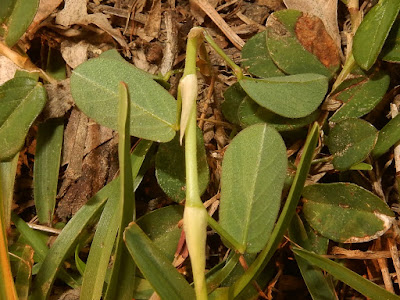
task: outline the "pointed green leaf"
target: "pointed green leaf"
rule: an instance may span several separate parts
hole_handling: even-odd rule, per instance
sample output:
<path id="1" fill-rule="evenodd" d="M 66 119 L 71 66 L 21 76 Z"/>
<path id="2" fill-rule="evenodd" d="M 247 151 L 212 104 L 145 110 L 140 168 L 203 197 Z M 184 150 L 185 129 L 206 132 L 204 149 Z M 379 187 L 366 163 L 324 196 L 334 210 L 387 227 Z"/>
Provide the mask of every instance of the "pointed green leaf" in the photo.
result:
<path id="1" fill-rule="evenodd" d="M 326 276 L 325 276 L 320 268 L 314 266 L 302 257 L 294 255 L 303 278 L 311 295 L 314 300 L 324 299 L 325 300 L 331 299 L 332 300 L 338 300 L 331 280 Z M 289 228 L 289 236 L 291 240 L 298 245 L 308 250 L 321 254 L 326 254 L 328 247 L 329 240 L 315 232 L 309 227 L 308 223 L 304 224 L 301 218 L 296 214 L 293 218 Z"/>
<path id="2" fill-rule="evenodd" d="M 375 146 L 371 154 L 376 159 L 385 153 L 395 144 L 400 140 L 400 115 L 397 115 L 384 126 L 379 132 L 377 141 Z"/>
<path id="3" fill-rule="evenodd" d="M 280 199 L 287 167 L 286 148 L 280 135 L 271 127 L 259 124 L 247 128 L 242 131 L 233 139 L 224 156 L 221 183 L 220 225 L 252 254 L 261 250 L 265 245 L 271 232 L 280 207 Z"/>
<path id="4" fill-rule="evenodd" d="M 338 170 L 346 170 L 352 167 L 352 166 L 361 162 L 366 158 L 373 148 L 377 139 L 377 131 L 371 124 L 364 120 L 360 119 L 347 119 L 336 124 L 330 132 L 328 137 L 327 144 L 331 153 L 334 157 L 333 162 L 334 167 Z"/>
<path id="5" fill-rule="evenodd" d="M 124 81 L 128 85 L 130 101 L 131 101 L 130 130 L 131 135 L 155 141 L 164 142 L 170 141 L 175 136 L 176 106 L 176 101 L 169 93 L 158 84 L 152 80 L 150 75 L 146 76 L 143 71 L 138 69 L 126 62 L 118 59 L 101 58 L 97 58 L 85 62 L 75 69 L 71 78 L 71 93 L 75 100 L 78 107 L 87 115 L 95 120 L 100 124 L 109 127 L 113 129 L 117 129 L 118 83 Z"/>
<path id="6" fill-rule="evenodd" d="M 173 200 L 178 203 L 184 200 L 186 196 L 185 150 L 184 146 L 181 146 L 177 135 L 172 141 L 160 145 L 156 157 L 156 177 L 160 186 L 167 195 Z M 204 193 L 208 185 L 209 179 L 209 171 L 202 133 L 201 130 L 197 130 L 197 153 L 198 173 L 199 191 L 200 195 Z"/>
<path id="7" fill-rule="evenodd" d="M 163 254 L 145 234 L 136 223 L 132 222 L 124 231 L 124 239 L 127 247 L 135 262 L 142 273 L 150 283 L 154 289 L 162 299 L 180 299 L 184 300 L 189 299 L 195 299 L 194 290 L 177 270 L 172 265 Z"/>
<path id="8" fill-rule="evenodd" d="M 389 62 L 394 62 L 399 63 L 400 61 L 400 20 L 396 20 L 392 27 L 388 37 L 381 53 L 382 55 L 382 59 Z"/>
<path id="9" fill-rule="evenodd" d="M 355 79 L 348 80 L 342 88 L 339 86 L 340 91 L 335 94 L 332 98 L 344 102 L 344 104 L 330 119 L 330 121 L 335 122 L 349 118 L 358 118 L 372 111 L 375 107 L 383 98 L 390 83 L 390 76 L 383 72 L 376 72 L 369 77 L 361 76 Z"/>
<path id="10" fill-rule="evenodd" d="M 398 300 L 399 298 L 397 295 L 393 294 L 379 286 L 366 279 L 358 274 L 345 267 L 341 264 L 322 257 L 319 255 L 310 252 L 303 249 L 293 247 L 293 252 L 297 255 L 305 259 L 311 263 L 317 266 L 331 274 L 335 277 L 356 290 L 362 294 L 374 300 L 379 300 L 383 299 L 390 300 Z"/>
<path id="11" fill-rule="evenodd" d="M 18 152 L 10 161 L 0 162 L 0 202 L 2 206 L 0 208 L 0 214 L 3 218 L 5 228 L 8 230 L 10 223 L 11 214 L 14 196 L 14 187 L 17 168 L 19 156 Z"/>
<path id="12" fill-rule="evenodd" d="M 29 290 L 32 278 L 32 267 L 34 262 L 33 260 L 34 250 L 28 245 L 21 245 L 22 251 L 21 260 L 17 264 L 17 269 L 16 273 L 15 286 L 18 296 L 18 300 L 28 300 Z"/>
<path id="13" fill-rule="evenodd" d="M 351 183 L 332 183 L 330 184 L 318 184 L 310 185 L 304 188 L 303 193 L 304 201 L 303 212 L 308 223 L 322 235 L 337 242 L 350 243 L 357 243 L 369 241 L 377 238 L 386 232 L 391 226 L 394 219 L 394 214 L 383 200 L 363 188 Z"/>
<path id="14" fill-rule="evenodd" d="M 31 125 L 43 108 L 46 101 L 46 92 L 42 84 L 30 78 L 22 77 L 11 79 L 0 87 L 0 161 L 9 160 L 21 149 L 24 143 L 26 135 Z"/>
<path id="15" fill-rule="evenodd" d="M 246 96 L 247 95 L 238 82 L 237 82 L 230 86 L 224 93 L 224 101 L 221 105 L 221 109 L 223 114 L 226 119 L 232 123 L 236 124 L 240 124 L 238 117 L 238 109 L 240 104 Z"/>
<path id="16" fill-rule="evenodd" d="M 294 118 L 286 118 L 278 115 L 260 106 L 254 101 L 249 97 L 245 97 L 239 107 L 238 111 L 238 115 L 241 125 L 245 127 L 252 125 L 261 123 L 265 123 L 279 131 L 285 131 L 294 130 L 305 126 L 313 122 L 318 118 L 320 112 L 318 109 L 306 117 L 293 119 Z"/>
<path id="17" fill-rule="evenodd" d="M 321 20 L 314 16 L 308 15 L 296 10 L 281 10 L 270 15 L 266 22 L 267 32 L 266 40 L 269 52 L 272 59 L 278 67 L 286 73 L 291 74 L 315 73 L 330 77 L 337 71 L 340 65 L 340 57 L 336 44 L 326 31 L 324 26 Z"/>
<path id="18" fill-rule="evenodd" d="M 5 31 L 4 35 L 5 43 L 10 47 L 14 46 L 25 32 L 31 23 L 36 13 L 37 9 L 39 5 L 39 0 L 16 0 L 11 12 L 11 13 L 6 20 L 5 24 L 0 24 L 5 27 Z M 1 11 L 3 8 L 3 0 L 2 5 Z"/>
<path id="19" fill-rule="evenodd" d="M 375 62 L 380 52 L 392 26 L 400 10 L 400 2 L 397 0 L 380 0 L 367 14 L 361 23 L 354 37 L 353 46 L 353 55 L 358 65 L 364 69 L 369 70 Z"/>
<path id="20" fill-rule="evenodd" d="M 264 78 L 271 77 L 281 76 L 285 75 L 275 64 L 271 58 L 269 54 L 268 49 L 266 43 L 266 31 L 264 31 L 255 35 L 247 41 L 242 50 L 242 66 L 249 69 L 248 70 L 250 73 L 256 76 Z"/>
<path id="21" fill-rule="evenodd" d="M 177 246 L 181 235 L 182 229 L 178 226 L 179 221 L 183 218 L 183 206 L 171 205 L 170 206 L 164 207 L 151 212 L 138 219 L 137 223 L 144 232 L 152 241 L 156 247 L 160 249 L 165 257 L 171 262 L 173 261 Z"/>
<path id="22" fill-rule="evenodd" d="M 315 111 L 324 99 L 326 93 L 328 88 L 328 78 L 322 75 L 316 74 L 301 74 L 281 77 L 273 77 L 266 79 L 258 79 L 256 80 L 247 78 L 240 81 L 240 85 L 251 98 L 260 105 L 277 114 L 289 118 L 300 118 L 309 115 Z"/>
<path id="23" fill-rule="evenodd" d="M 57 190 L 59 169 L 60 165 L 61 151 L 63 141 L 64 121 L 63 119 L 51 119 L 39 125 L 35 156 L 34 171 L 34 195 L 35 205 L 39 221 L 42 223 L 50 224 L 52 220 L 56 201 Z"/>

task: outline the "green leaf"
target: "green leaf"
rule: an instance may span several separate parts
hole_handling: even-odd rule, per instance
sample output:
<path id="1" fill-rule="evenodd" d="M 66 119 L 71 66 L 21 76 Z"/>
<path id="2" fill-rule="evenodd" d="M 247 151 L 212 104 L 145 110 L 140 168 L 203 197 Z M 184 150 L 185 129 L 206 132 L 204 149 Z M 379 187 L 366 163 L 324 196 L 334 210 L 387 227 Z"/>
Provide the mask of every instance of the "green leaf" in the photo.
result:
<path id="1" fill-rule="evenodd" d="M 343 101 L 344 105 L 330 118 L 330 121 L 335 122 L 349 118 L 358 118 L 372 111 L 377 104 L 381 101 L 389 86 L 390 82 L 390 76 L 383 72 L 376 72 L 369 77 L 361 76 L 354 80 L 348 80 L 353 83 L 346 82 L 342 88 L 339 86 L 340 91 L 331 97 L 336 100 Z"/>
<path id="2" fill-rule="evenodd" d="M 6 29 L 5 28 L 4 39 L 6 44 L 10 47 L 14 46 L 25 32 L 33 20 L 39 5 L 39 0 L 16 0 L 11 12 L 3 25 Z M 8 10 L 12 6 L 8 3 Z"/>
<path id="3" fill-rule="evenodd" d="M 400 2 L 397 0 L 380 0 L 368 13 L 363 20 L 357 30 L 353 42 L 353 55 L 358 65 L 364 69 L 369 70 L 375 62 L 382 48 L 392 26 L 400 10 Z"/>
<path id="4" fill-rule="evenodd" d="M 393 25 L 385 43 L 385 44 L 381 53 L 381 56 L 384 61 L 400 63 L 400 20 L 396 20 Z"/>
<path id="5" fill-rule="evenodd" d="M 162 299 L 180 299 L 184 300 L 189 299 L 195 299 L 195 295 L 194 291 L 180 273 L 177 271 L 163 254 L 145 234 L 136 223 L 131 223 L 126 229 L 124 233 L 124 239 L 129 251 L 142 273 L 150 283 L 154 289 Z"/>
<path id="6" fill-rule="evenodd" d="M 268 51 L 266 43 L 266 31 L 264 31 L 255 35 L 247 41 L 242 50 L 242 67 L 247 68 L 249 72 L 254 75 L 262 78 L 271 77 L 281 76 L 285 75 L 275 64 L 271 58 Z"/>
<path id="7" fill-rule="evenodd" d="M 177 136 L 171 141 L 164 144 L 160 144 L 156 158 L 156 177 L 160 186 L 167 195 L 175 202 L 182 202 L 186 196 L 186 181 L 185 158 L 185 150 L 184 146 L 181 146 L 179 140 L 179 136 Z M 209 171 L 202 133 L 198 128 L 197 133 L 197 153 L 198 175 L 199 191 L 200 195 L 204 193 L 208 185 L 209 179 Z"/>
<path id="8" fill-rule="evenodd" d="M 272 14 L 268 17 L 266 25 L 267 29 L 266 41 L 270 56 L 277 66 L 286 73 L 291 74 L 314 73 L 320 74 L 328 77 L 332 77 L 338 69 L 340 65 L 340 57 L 336 44 L 326 31 L 324 26 L 321 20 L 314 16 L 308 15 L 296 10 L 281 10 Z"/>
<path id="9" fill-rule="evenodd" d="M 256 278 L 267 265 L 281 241 L 286 231 L 290 224 L 292 218 L 295 213 L 297 205 L 301 195 L 306 179 L 310 169 L 311 163 L 317 143 L 319 135 L 319 128 L 318 123 L 314 123 L 307 137 L 304 147 L 303 153 L 300 160 L 295 177 L 288 196 L 280 216 L 277 221 L 273 231 L 266 245 L 256 259 L 249 267 L 243 275 L 231 286 L 231 294 L 235 297 L 241 294 L 249 283 Z"/>
<path id="10" fill-rule="evenodd" d="M 52 220 L 56 201 L 57 190 L 59 169 L 60 165 L 61 151 L 63 141 L 64 119 L 51 119 L 39 125 L 35 156 L 34 171 L 34 199 L 38 218 L 40 222 L 50 224 Z"/>
<path id="11" fill-rule="evenodd" d="M 238 111 L 238 115 L 241 125 L 245 127 L 252 125 L 261 123 L 265 123 L 279 131 L 285 131 L 294 130 L 305 126 L 311 123 L 317 119 L 320 113 L 319 109 L 315 111 L 306 117 L 293 119 L 280 116 L 260 106 L 254 101 L 249 97 L 245 97 L 239 107 Z"/>
<path id="12" fill-rule="evenodd" d="M 0 214 L 3 218 L 5 228 L 8 230 L 10 223 L 11 214 L 14 196 L 14 187 L 17 167 L 18 163 L 19 153 L 17 153 L 10 161 L 0 162 L 0 201 L 1 205 L 0 210 Z"/>
<path id="13" fill-rule="evenodd" d="M 366 159 L 368 155 L 375 145 L 377 138 L 377 131 L 371 124 L 364 120 L 360 119 L 347 119 L 336 124 L 330 132 L 327 142 L 327 144 L 331 153 L 334 157 L 333 162 L 334 167 L 338 170 L 346 170 Z"/>
<path id="14" fill-rule="evenodd" d="M 351 183 L 332 183 L 330 184 L 318 184 L 310 185 L 304 188 L 303 193 L 304 201 L 303 212 L 308 223 L 322 235 L 337 242 L 348 243 L 355 243 L 366 242 L 377 238 L 387 231 L 391 226 L 394 219 L 394 214 L 383 200 L 363 188 Z"/>
<path id="15" fill-rule="evenodd" d="M 120 172 L 120 185 L 119 192 L 120 192 L 118 205 L 119 209 L 117 216 L 119 223 L 119 229 L 115 247 L 114 262 L 112 267 L 110 280 L 108 284 L 106 294 L 104 299 L 113 299 L 128 300 L 132 299 L 134 285 L 132 281 L 134 278 L 136 267 L 123 241 L 123 230 L 128 224 L 136 219 L 135 196 L 133 188 L 133 177 L 130 158 L 129 160 L 130 147 L 130 105 L 129 96 L 130 92 L 125 82 L 119 82 L 119 89 L 118 116 L 118 132 L 119 138 L 118 153 Z"/>
<path id="16" fill-rule="evenodd" d="M 244 79 L 240 81 L 240 84 L 247 94 L 256 102 L 263 107 L 281 116 L 289 118 L 301 118 L 311 114 L 315 111 L 324 99 L 328 89 L 328 78 L 318 74 L 301 74 L 282 77 L 273 77 L 266 79 Z"/>
<path id="17" fill-rule="evenodd" d="M 27 300 L 29 293 L 29 289 L 32 277 L 32 271 L 34 250 L 28 245 L 24 245 L 22 251 L 21 260 L 17 264 L 17 269 L 16 273 L 15 286 L 18 296 L 18 300 Z"/>
<path id="18" fill-rule="evenodd" d="M 269 237 L 275 222 L 280 206 L 280 200 L 287 167 L 286 148 L 280 135 L 271 127 L 259 124 L 247 128 L 242 131 L 233 139 L 224 155 L 221 183 L 220 222 L 221 226 L 243 246 L 250 253 L 256 253 L 264 247 Z"/>
<path id="19" fill-rule="evenodd" d="M 32 296 L 36 299 L 46 299 L 50 293 L 52 285 L 58 270 L 63 262 L 74 249 L 79 240 L 80 236 L 84 230 L 94 224 L 99 218 L 100 212 L 111 193 L 119 193 L 119 178 L 113 181 L 104 187 L 83 206 L 66 225 L 48 252 L 35 279 L 32 291 Z M 152 143 L 143 139 L 136 147 L 131 156 L 132 166 L 132 173 L 137 174 L 143 162 L 144 158 Z"/>
<path id="20" fill-rule="evenodd" d="M 0 87 L 0 161 L 9 160 L 21 149 L 24 143 L 26 135 L 31 125 L 43 108 L 46 101 L 46 93 L 42 84 L 32 79 L 24 77 L 21 77 L 10 80 Z"/>
<path id="21" fill-rule="evenodd" d="M 117 129 L 118 84 L 122 81 L 128 85 L 131 104 L 130 115 L 130 131 L 131 135 L 151 140 L 162 142 L 170 141 L 174 137 L 176 127 L 175 123 L 176 119 L 176 101 L 169 93 L 154 81 L 150 75 L 146 76 L 144 72 L 124 61 L 106 58 L 97 58 L 85 62 L 75 69 L 71 77 L 71 93 L 75 100 L 78 107 L 87 115 L 95 120 L 100 124 L 109 127 L 113 129 Z"/>
<path id="22" fill-rule="evenodd" d="M 87 262 L 83 276 L 83 280 L 81 290 L 80 299 L 84 300 L 89 299 L 100 299 L 102 294 L 104 282 L 110 259 L 110 257 L 115 241 L 120 219 L 119 216 L 120 211 L 119 202 L 119 194 L 116 192 L 110 196 L 104 208 L 97 226 L 97 229 L 92 242 Z"/>
<path id="23" fill-rule="evenodd" d="M 0 11 L 0 23 L 3 23 L 9 16 L 10 15 L 15 4 L 16 0 L 3 0 L 2 3 L 2 8 Z"/>
<path id="24" fill-rule="evenodd" d="M 246 92 L 242 89 L 239 82 L 237 82 L 230 86 L 224 93 L 224 101 L 221 105 L 221 109 L 223 114 L 226 119 L 232 123 L 236 124 L 240 124 L 240 122 L 238 118 L 238 109 L 240 105 L 240 104 L 246 96 Z"/>
<path id="25" fill-rule="evenodd" d="M 375 146 L 371 153 L 375 160 L 385 153 L 395 144 L 400 140 L 400 115 L 397 115 L 384 126 L 379 132 L 377 141 Z"/>
<path id="26" fill-rule="evenodd" d="M 145 215 L 137 220 L 137 223 L 147 236 L 151 239 L 155 246 L 161 250 L 163 254 L 169 261 L 173 261 L 177 246 L 181 235 L 182 229 L 178 225 L 179 221 L 183 218 L 183 206 L 171 205 L 166 207 L 158 209 Z"/>
<path id="27" fill-rule="evenodd" d="M 340 264 L 305 250 L 294 247 L 292 250 L 297 255 L 305 259 L 311 263 L 317 266 L 331 274 L 335 277 L 356 290 L 362 294 L 374 300 L 379 300 L 383 299 L 392 300 L 398 300 L 399 298 L 397 295 L 393 294 L 379 286 L 373 283 L 356 273 L 352 271 Z"/>
<path id="28" fill-rule="evenodd" d="M 294 255 L 303 278 L 311 295 L 314 300 L 324 299 L 325 300 L 331 299 L 332 300 L 337 300 L 336 294 L 330 279 L 323 274 L 321 269 L 312 265 L 306 260 L 299 256 Z M 301 218 L 296 214 L 293 218 L 289 228 L 289 236 L 291 240 L 298 245 L 303 247 L 308 250 L 321 254 L 326 254 L 328 247 L 329 240 L 326 238 L 313 231 L 307 223 L 303 224 Z"/>

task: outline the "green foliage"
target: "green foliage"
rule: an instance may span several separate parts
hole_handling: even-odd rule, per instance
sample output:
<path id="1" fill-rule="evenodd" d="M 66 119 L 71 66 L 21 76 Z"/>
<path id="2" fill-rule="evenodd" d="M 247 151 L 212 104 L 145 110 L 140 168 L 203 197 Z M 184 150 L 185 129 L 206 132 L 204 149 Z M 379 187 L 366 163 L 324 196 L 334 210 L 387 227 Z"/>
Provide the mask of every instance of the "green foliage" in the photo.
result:
<path id="1" fill-rule="evenodd" d="M 266 125 L 254 125 L 240 132 L 230 144 L 224 156 L 221 184 L 220 225 L 231 235 L 250 253 L 257 253 L 265 246 L 276 219 L 280 204 L 280 198 L 287 166 L 285 147 L 282 139 L 276 131 Z"/>
<path id="2" fill-rule="evenodd" d="M 365 242 L 374 239 L 380 236 L 390 228 L 394 219 L 394 214 L 387 205 L 378 197 L 372 193 L 352 183 L 332 183 L 330 184 L 316 184 L 305 187 L 303 192 L 304 202 L 303 211 L 306 219 L 314 229 L 324 236 L 337 242 L 350 243 Z"/>

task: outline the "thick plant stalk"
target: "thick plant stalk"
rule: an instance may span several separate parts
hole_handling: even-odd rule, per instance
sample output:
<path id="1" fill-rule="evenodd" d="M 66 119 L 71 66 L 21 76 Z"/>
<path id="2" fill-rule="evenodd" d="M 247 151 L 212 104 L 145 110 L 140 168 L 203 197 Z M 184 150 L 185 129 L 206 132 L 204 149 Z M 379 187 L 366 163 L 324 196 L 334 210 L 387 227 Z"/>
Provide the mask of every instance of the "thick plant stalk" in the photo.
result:
<path id="1" fill-rule="evenodd" d="M 186 135 L 185 142 L 186 183 L 186 199 L 184 215 L 184 228 L 186 236 L 186 241 L 190 255 L 193 274 L 196 297 L 199 300 L 207 299 L 207 291 L 204 273 L 205 273 L 205 251 L 206 239 L 207 213 L 200 198 L 198 184 L 198 178 L 196 136 L 196 109 L 197 87 L 196 66 L 197 48 L 201 40 L 203 32 L 202 28 L 193 28 L 188 35 L 185 70 L 179 86 L 180 96 L 182 100 L 181 131 L 181 139 L 184 133 Z"/>

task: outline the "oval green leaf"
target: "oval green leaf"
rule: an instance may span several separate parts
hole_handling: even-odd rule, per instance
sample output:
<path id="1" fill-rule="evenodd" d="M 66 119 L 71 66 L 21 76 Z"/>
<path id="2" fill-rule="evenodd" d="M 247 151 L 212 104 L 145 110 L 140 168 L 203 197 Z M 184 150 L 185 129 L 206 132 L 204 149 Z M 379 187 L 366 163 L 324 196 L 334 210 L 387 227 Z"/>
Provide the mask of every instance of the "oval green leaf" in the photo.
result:
<path id="1" fill-rule="evenodd" d="M 74 70 L 71 79 L 71 92 L 80 110 L 100 124 L 117 130 L 118 98 L 118 84 L 122 81 L 128 85 L 129 97 L 131 102 L 130 119 L 130 131 L 131 135 L 150 140 L 161 142 L 165 142 L 169 141 L 174 137 L 176 127 L 175 123 L 176 119 L 176 101 L 168 92 L 155 82 L 141 70 L 128 63 L 121 60 L 104 58 L 96 58 L 88 61 L 82 64 Z"/>
<path id="2" fill-rule="evenodd" d="M 159 248 L 168 260 L 172 262 L 175 254 L 182 230 L 178 225 L 179 221 L 183 218 L 183 206 L 171 205 L 166 207 L 158 209 L 145 215 L 137 220 L 137 223 L 140 227 L 153 242 L 155 246 Z"/>
<path id="3" fill-rule="evenodd" d="M 241 244 L 242 244 L 248 253 L 256 253 L 262 249 L 268 240 L 280 207 L 280 200 L 287 167 L 286 148 L 280 135 L 272 128 L 264 124 L 258 124 L 247 128 L 242 131 L 233 139 L 224 156 L 221 183 L 220 223 L 223 228 Z"/>
<path id="4" fill-rule="evenodd" d="M 330 132 L 327 142 L 328 147 L 331 153 L 334 157 L 333 162 L 334 167 L 338 170 L 346 170 L 351 168 L 352 166 L 361 162 L 366 158 L 375 145 L 377 137 L 377 130 L 369 123 L 361 119 L 347 119 L 336 124 Z"/>
<path id="5" fill-rule="evenodd" d="M 256 102 L 263 107 L 277 114 L 287 118 L 301 118 L 311 114 L 315 111 L 324 99 L 326 93 L 328 88 L 328 78 L 322 75 L 316 74 L 301 74 L 281 77 L 273 77 L 266 79 L 252 79 L 246 78 L 240 81 L 240 84 L 247 94 Z"/>
<path id="6" fill-rule="evenodd" d="M 398 115 L 391 120 L 380 130 L 376 144 L 372 152 L 373 157 L 376 159 L 385 153 L 395 144 L 400 140 L 400 115 Z"/>
<path id="7" fill-rule="evenodd" d="M 242 50 L 242 66 L 249 69 L 247 70 L 253 75 L 264 78 L 268 77 L 272 77 L 281 76 L 285 75 L 275 64 L 271 58 L 268 51 L 266 43 L 266 31 L 264 31 L 255 35 L 247 41 Z"/>
<path id="8" fill-rule="evenodd" d="M 393 25 L 381 53 L 382 55 L 382 59 L 386 61 L 391 62 L 399 63 L 400 61 L 400 20 L 397 20 Z"/>
<path id="9" fill-rule="evenodd" d="M 25 32 L 33 20 L 39 5 L 39 0 L 28 0 L 30 1 L 22 0 L 17 0 L 14 5 L 10 14 L 3 25 L 5 29 L 4 38 L 6 44 L 10 47 L 14 46 Z M 11 5 L 6 3 L 5 5 L 11 7 Z"/>
<path id="10" fill-rule="evenodd" d="M 333 183 L 329 184 L 318 184 L 310 185 L 304 188 L 303 193 L 304 201 L 303 212 L 308 223 L 322 235 L 336 242 L 349 243 L 357 243 L 366 242 L 377 238 L 383 234 L 391 227 L 392 223 L 395 219 L 394 214 L 383 200 L 363 188 L 351 183 Z"/>
<path id="11" fill-rule="evenodd" d="M 167 195 L 174 201 L 179 203 L 185 199 L 186 195 L 186 181 L 185 158 L 185 147 L 180 145 L 179 138 L 177 135 L 172 141 L 160 145 L 156 157 L 156 177 L 160 186 Z M 197 153 L 198 175 L 198 182 L 200 195 L 203 194 L 207 187 L 209 180 L 209 170 L 207 160 L 202 133 L 200 130 L 197 130 Z"/>
<path id="12" fill-rule="evenodd" d="M 22 148 L 27 133 L 32 124 L 43 108 L 47 99 L 46 92 L 42 84 L 30 78 L 24 77 L 20 77 L 10 80 L 0 87 L 0 161 L 9 160 Z"/>
<path id="13" fill-rule="evenodd" d="M 245 127 L 256 124 L 262 123 L 266 123 L 272 127 L 279 131 L 285 131 L 294 130 L 305 126 L 311 123 L 317 119 L 319 115 L 319 110 L 315 111 L 306 117 L 293 119 L 294 118 L 286 118 L 278 115 L 260 106 L 254 101 L 249 97 L 245 97 L 245 98 L 240 105 L 238 111 L 238 115 L 241 125 Z"/>
<path id="14" fill-rule="evenodd" d="M 353 54 L 356 61 L 359 66 L 366 70 L 370 69 L 375 62 L 382 48 L 392 26 L 400 10 L 400 1 L 396 0 L 380 0 L 369 12 L 361 23 L 354 37 L 353 46 Z"/>
<path id="15" fill-rule="evenodd" d="M 224 93 L 224 101 L 221 105 L 221 109 L 224 116 L 228 121 L 235 124 L 239 124 L 240 122 L 238 118 L 238 109 L 240 105 L 240 104 L 246 96 L 246 92 L 241 87 L 239 82 L 237 82 L 230 86 Z"/>
<path id="16" fill-rule="evenodd" d="M 291 74 L 315 73 L 330 77 L 337 71 L 340 65 L 340 57 L 336 44 L 326 31 L 322 22 L 319 18 L 305 14 L 296 10 L 281 10 L 270 15 L 267 21 L 267 35 L 266 37 L 268 50 L 272 59 L 278 67 L 286 73 Z"/>
<path id="17" fill-rule="evenodd" d="M 344 104 L 330 119 L 330 121 L 337 122 L 344 119 L 351 118 L 358 118 L 372 111 L 375 107 L 382 99 L 390 83 L 390 76 L 383 72 L 377 72 L 368 77 L 362 75 L 358 78 L 349 80 L 342 85 L 344 86 L 339 86 L 340 91 L 331 98 L 344 102 Z"/>

